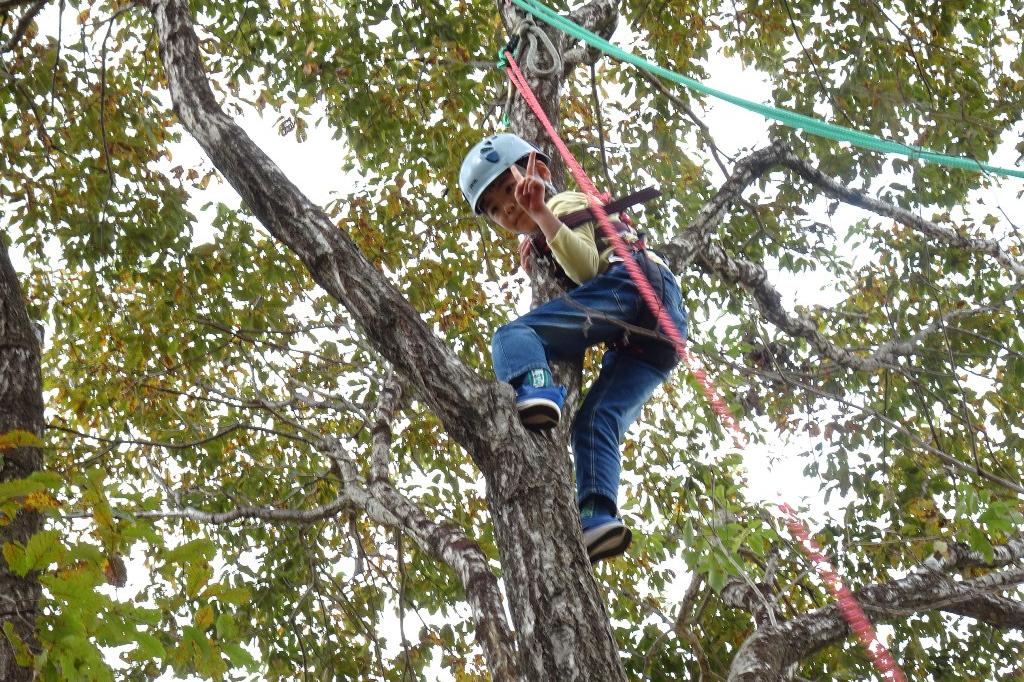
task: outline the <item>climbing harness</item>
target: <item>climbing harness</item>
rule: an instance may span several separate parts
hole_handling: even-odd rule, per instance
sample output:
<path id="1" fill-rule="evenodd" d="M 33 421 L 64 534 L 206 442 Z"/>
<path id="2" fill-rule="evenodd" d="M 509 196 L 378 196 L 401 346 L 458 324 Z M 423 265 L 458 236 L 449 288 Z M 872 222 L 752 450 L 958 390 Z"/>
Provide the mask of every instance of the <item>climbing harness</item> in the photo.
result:
<path id="1" fill-rule="evenodd" d="M 630 221 L 622 218 L 621 212 L 635 205 L 649 201 L 661 195 L 660 190 L 654 187 L 647 187 L 641 190 L 629 194 L 621 198 L 610 201 L 604 205 L 605 214 L 620 213 L 620 220 L 628 225 Z M 585 222 L 595 220 L 596 216 L 590 207 L 559 216 L 559 220 L 568 227 L 573 228 Z"/>
<path id="2" fill-rule="evenodd" d="M 645 234 L 632 230 L 632 222 L 624 212 L 628 208 L 660 196 L 661 191 L 654 187 L 648 187 L 608 202 L 608 195 L 600 196 L 606 214 L 619 213 L 619 220 L 611 220 L 612 225 L 621 239 L 629 245 L 631 251 L 635 253 L 646 249 Z M 529 237 L 535 256 L 546 262 L 556 281 L 565 292 L 578 286 L 566 273 L 554 257 L 543 233 L 538 230 Z M 590 207 L 559 216 L 559 220 L 569 228 L 574 228 L 586 222 L 593 221 L 597 218 Z M 601 231 L 595 230 L 595 244 L 598 254 L 602 253 L 612 245 Z M 611 256 L 611 262 L 620 262 L 619 256 Z"/>
<path id="3" fill-rule="evenodd" d="M 554 257 L 552 252 L 543 233 L 538 230 L 529 237 L 535 257 L 545 262 L 555 280 L 565 292 L 575 288 L 579 285 L 570 278 Z M 612 220 L 611 224 L 619 238 L 625 242 L 633 253 L 643 250 L 646 246 L 643 235 L 637 233 L 628 225 L 620 220 Z M 595 244 L 598 254 L 602 253 L 611 245 L 601 232 L 595 230 Z M 610 256 L 610 262 L 619 262 L 618 255 Z M 577 225 L 587 221 L 588 219 L 578 220 Z M 560 217 L 563 223 L 572 227 Z"/>
<path id="4" fill-rule="evenodd" d="M 590 206 L 590 210 L 605 238 L 611 243 L 615 254 L 622 262 L 650 312 L 654 315 L 657 325 L 668 337 L 674 349 L 698 383 L 719 418 L 732 432 L 738 449 L 746 445 L 738 422 L 702 367 L 697 364 L 674 322 L 659 301 L 656 293 L 632 255 L 632 249 L 624 241 L 610 219 L 597 189 L 555 130 L 528 84 L 511 51 L 506 50 L 503 55 L 506 73 L 543 126 L 585 195 Z M 906 682 L 906 677 L 882 643 L 878 639 L 865 613 L 850 590 L 844 586 L 790 506 L 783 504 L 779 508 L 787 517 L 787 524 L 804 552 L 809 556 L 829 590 L 838 601 L 840 612 L 860 641 L 876 667 L 893 682 Z M 522 0 L 512 0 L 525 9 L 528 5 Z"/>
<path id="5" fill-rule="evenodd" d="M 621 61 L 628 62 L 644 70 L 701 93 L 715 97 L 779 122 L 790 127 L 803 130 L 813 135 L 852 144 L 859 147 L 888 154 L 899 155 L 929 163 L 998 175 L 1024 178 L 1024 169 L 997 167 L 971 158 L 947 155 L 923 147 L 905 144 L 846 127 L 825 122 L 796 112 L 751 101 L 722 91 L 648 61 L 611 43 L 559 14 L 537 0 L 510 0 L 516 5 L 540 20 L 591 46 Z"/>

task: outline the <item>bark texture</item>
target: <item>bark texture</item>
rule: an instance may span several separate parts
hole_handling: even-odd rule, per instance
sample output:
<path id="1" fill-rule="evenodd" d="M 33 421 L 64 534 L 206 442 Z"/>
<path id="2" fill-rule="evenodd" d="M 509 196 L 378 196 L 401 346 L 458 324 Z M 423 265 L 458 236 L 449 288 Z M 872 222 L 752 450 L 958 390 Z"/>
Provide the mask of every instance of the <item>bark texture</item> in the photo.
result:
<path id="1" fill-rule="evenodd" d="M 27 313 L 22 292 L 3 240 L 0 235 L 0 435 L 16 430 L 29 432 L 41 438 L 44 425 L 40 369 L 40 345 Z M 2 629 L 9 623 L 18 637 L 28 644 L 31 649 L 36 650 L 34 630 L 41 589 L 33 574 L 23 577 L 13 574 L 0 553 L 0 681 L 19 682 L 33 679 L 32 670 L 17 665 L 14 650 Z M 0 450 L 0 484 L 25 477 L 41 468 L 42 450 L 34 446 Z M 10 523 L 0 526 L 0 547 L 9 542 L 25 543 L 41 526 L 39 513 L 21 509 Z"/>

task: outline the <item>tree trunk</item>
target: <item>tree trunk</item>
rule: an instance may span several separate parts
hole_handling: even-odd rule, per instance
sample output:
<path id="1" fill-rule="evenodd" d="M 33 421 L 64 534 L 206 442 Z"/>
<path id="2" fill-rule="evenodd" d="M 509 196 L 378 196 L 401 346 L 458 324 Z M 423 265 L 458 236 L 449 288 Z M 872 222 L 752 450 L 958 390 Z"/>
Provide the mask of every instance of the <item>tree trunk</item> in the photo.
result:
<path id="1" fill-rule="evenodd" d="M 22 293 L 2 237 L 0 237 L 0 435 L 22 430 L 41 438 L 44 425 L 40 369 L 40 346 L 27 313 Z M 41 592 L 40 586 L 32 574 L 22 577 L 13 574 L 0 553 L 0 631 L 12 627 L 16 636 L 34 651 L 37 647 L 34 633 L 38 602 Z M 42 461 L 42 449 L 37 447 L 18 447 L 0 451 L 0 484 L 23 478 L 40 469 Z M 7 543 L 25 543 L 40 528 L 41 520 L 38 512 L 21 509 L 4 525 L 0 525 L 0 547 Z M 19 682 L 33 679 L 33 669 L 19 666 L 16 661 L 16 652 L 8 637 L 0 633 L 0 681 Z"/>
<path id="2" fill-rule="evenodd" d="M 525 680 L 579 681 L 594 680 L 613 681 L 626 679 L 603 598 L 597 588 L 592 569 L 583 548 L 571 468 L 565 445 L 565 424 L 552 437 L 532 436 L 526 443 L 528 452 L 519 471 L 500 470 L 498 476 L 488 476 L 487 497 L 517 638 L 521 674 Z"/>
<path id="3" fill-rule="evenodd" d="M 569 424 L 577 406 L 582 383 L 580 362 L 551 362 L 556 378 L 570 390 L 561 425 L 549 438 L 533 437 L 537 446 L 528 451 L 517 493 L 506 496 L 494 492 L 500 488 L 488 480 L 488 499 L 520 647 L 520 668 L 526 680 L 626 680 L 603 597 L 597 590 L 589 560 L 579 549 L 582 545 L 572 467 L 567 456 Z M 565 166 L 547 132 L 525 100 L 515 92 L 508 112 L 512 131 L 537 146 L 549 156 L 553 184 L 560 189 L 565 185 Z M 566 74 L 561 69 L 541 78 L 531 73 L 520 59 L 519 63 L 529 86 L 557 132 L 560 127 L 560 94 Z M 533 279 L 534 306 L 562 293 L 552 278 Z M 514 27 L 526 15 L 514 5 L 498 3 L 507 27 Z M 565 55 L 563 35 L 538 21 L 537 28 L 544 30 L 564 61 Z M 614 3 L 601 2 L 605 7 L 604 12 L 614 14 Z"/>

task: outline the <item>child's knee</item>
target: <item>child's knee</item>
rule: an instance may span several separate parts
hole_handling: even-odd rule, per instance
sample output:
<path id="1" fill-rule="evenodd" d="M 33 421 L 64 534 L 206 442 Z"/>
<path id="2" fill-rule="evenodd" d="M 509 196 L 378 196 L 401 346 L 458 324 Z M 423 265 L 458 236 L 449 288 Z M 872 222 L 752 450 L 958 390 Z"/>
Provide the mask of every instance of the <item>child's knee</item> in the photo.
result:
<path id="1" fill-rule="evenodd" d="M 594 443 L 599 441 L 604 437 L 613 438 L 609 434 L 614 430 L 615 418 L 614 411 L 597 401 L 585 401 L 575 416 L 570 431 L 570 441 L 574 452 L 594 447 Z"/>
<path id="2" fill-rule="evenodd" d="M 493 334 L 491 341 L 492 353 L 504 343 L 507 343 L 511 337 L 515 336 L 517 329 L 517 322 L 515 321 L 499 326 Z"/>

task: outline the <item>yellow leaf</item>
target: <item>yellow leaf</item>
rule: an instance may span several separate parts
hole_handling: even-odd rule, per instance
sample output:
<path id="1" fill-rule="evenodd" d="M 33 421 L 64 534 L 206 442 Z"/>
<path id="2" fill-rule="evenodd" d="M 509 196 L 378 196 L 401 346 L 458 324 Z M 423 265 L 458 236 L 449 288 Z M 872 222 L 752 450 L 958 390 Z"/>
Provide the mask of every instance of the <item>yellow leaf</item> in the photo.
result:
<path id="1" fill-rule="evenodd" d="M 77 19 L 77 24 L 81 25 L 85 23 L 90 15 L 90 8 L 86 8 L 80 12 Z"/>
<path id="2" fill-rule="evenodd" d="M 113 525 L 113 517 L 108 506 L 104 504 L 96 506 L 93 513 L 93 519 L 100 527 L 108 528 Z"/>
<path id="3" fill-rule="evenodd" d="M 30 432 L 22 430 L 13 430 L 0 435 L 0 450 L 5 450 L 23 447 L 42 447 L 43 443 L 39 438 Z"/>
<path id="4" fill-rule="evenodd" d="M 25 497 L 22 506 L 26 509 L 32 511 L 42 511 L 48 509 L 55 509 L 61 507 L 60 503 L 51 495 L 44 491 L 34 491 Z"/>
<path id="5" fill-rule="evenodd" d="M 12 543 L 5 543 L 2 548 L 2 555 L 9 568 L 17 572 L 24 560 L 24 549 L 19 545 Z"/>
<path id="6" fill-rule="evenodd" d="M 196 626 L 202 630 L 205 630 L 214 623 L 214 613 L 212 605 L 206 605 L 197 612 L 195 619 Z"/>

